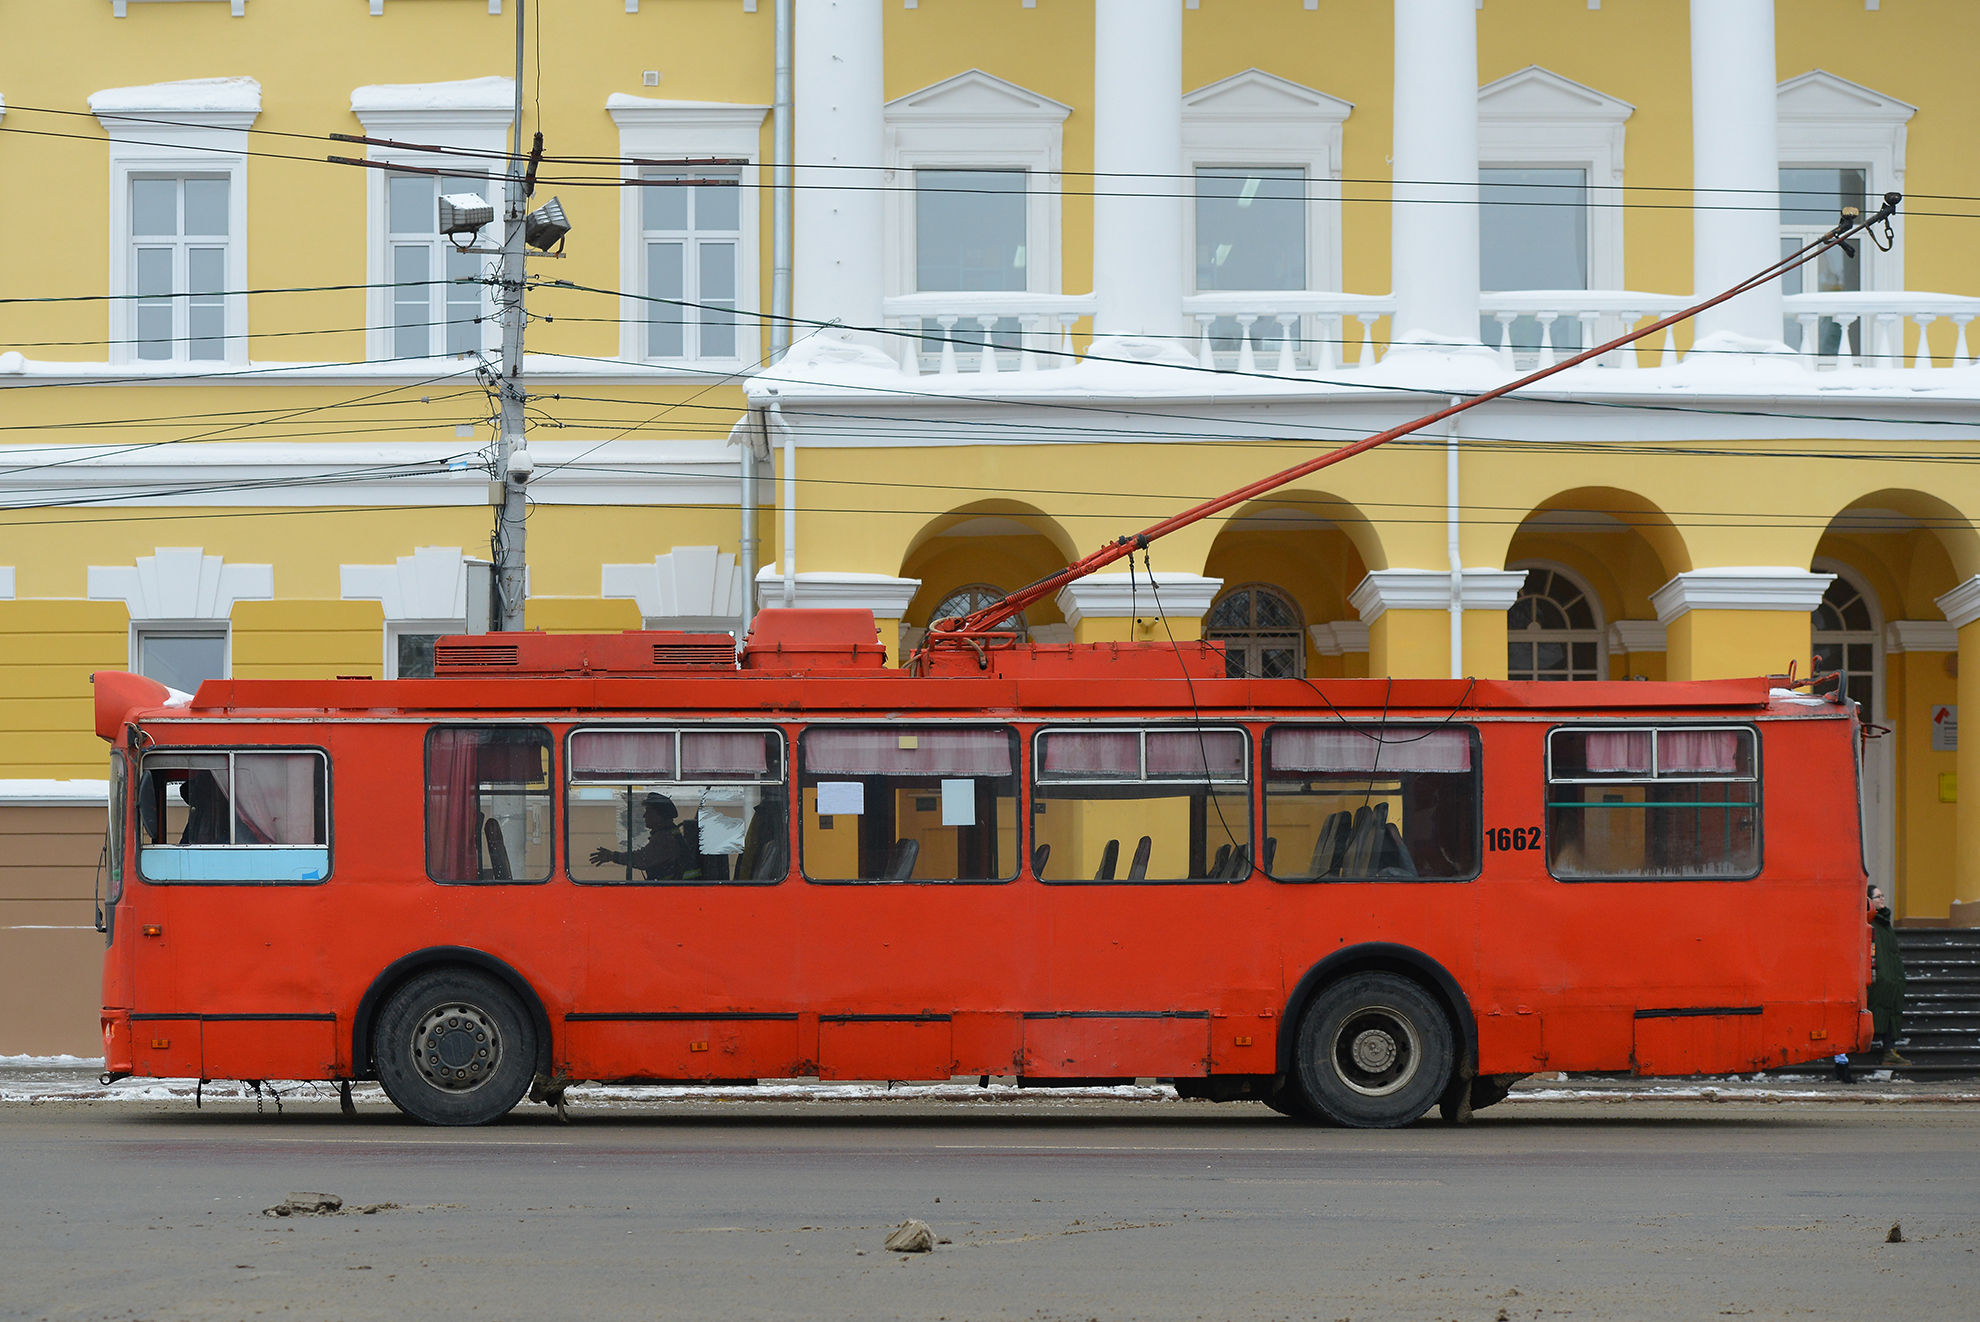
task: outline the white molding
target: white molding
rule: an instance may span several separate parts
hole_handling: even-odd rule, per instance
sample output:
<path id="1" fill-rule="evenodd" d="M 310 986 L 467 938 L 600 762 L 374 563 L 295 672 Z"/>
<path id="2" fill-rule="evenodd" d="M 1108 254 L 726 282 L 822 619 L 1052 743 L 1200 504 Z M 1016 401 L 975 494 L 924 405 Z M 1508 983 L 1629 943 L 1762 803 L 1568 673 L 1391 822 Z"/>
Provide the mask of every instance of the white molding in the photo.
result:
<path id="1" fill-rule="evenodd" d="M 467 582 L 464 551 L 457 547 L 416 547 L 412 555 L 398 557 L 394 565 L 340 564 L 340 597 L 346 600 L 379 600 L 386 621 L 465 619 Z"/>
<path id="2" fill-rule="evenodd" d="M 1181 572 L 1157 571 L 1152 589 L 1149 574 L 1095 574 L 1075 581 L 1060 590 L 1055 598 L 1066 622 L 1075 626 L 1084 618 L 1199 619 L 1210 609 L 1226 580 Z"/>
<path id="3" fill-rule="evenodd" d="M 250 77 L 220 77 L 106 89 L 91 94 L 86 101 L 109 137 L 109 329 L 108 362 L 115 368 L 139 364 L 130 342 L 135 336 L 135 308 L 126 296 L 134 291 L 129 179 L 133 174 L 224 175 L 230 180 L 226 270 L 227 289 L 245 290 L 248 270 L 248 132 L 261 110 L 261 85 Z M 247 295 L 237 292 L 225 302 L 224 364 L 240 368 L 249 362 Z M 144 365 L 182 372 L 202 369 L 199 363 L 147 360 Z"/>
<path id="4" fill-rule="evenodd" d="M 1064 123 L 1073 107 L 977 69 L 971 69 L 884 103 L 885 203 L 883 228 L 887 296 L 918 292 L 913 173 L 918 168 L 1022 169 L 1026 171 L 1026 292 L 1054 294 L 1061 292 L 1061 175 Z"/>
<path id="5" fill-rule="evenodd" d="M 508 132 L 513 117 L 514 79 L 489 75 L 481 78 L 431 83 L 362 85 L 351 90 L 350 109 L 363 125 L 365 136 L 416 142 L 425 145 L 485 152 L 505 152 L 509 147 Z M 390 171 L 366 168 L 366 305 L 366 355 L 373 360 L 393 359 L 391 289 L 382 287 L 390 280 L 387 201 Z M 502 163 L 388 147 L 366 146 L 366 158 L 424 167 L 499 172 Z M 483 322 L 483 347 L 491 352 L 499 342 L 499 329 L 491 318 Z M 495 194 L 499 222 L 501 205 L 499 192 Z"/>
<path id="6" fill-rule="evenodd" d="M 12 566 L 0 566 L 0 600 L 16 600 L 16 569 Z"/>
<path id="7" fill-rule="evenodd" d="M 1626 122 L 1635 111 L 1634 105 L 1538 66 L 1533 65 L 1481 87 L 1478 94 L 1479 163 L 1485 168 L 1579 166 L 1588 170 L 1588 288 L 1619 289 L 1624 287 L 1624 207 L 1594 204 L 1621 201 L 1624 178 Z"/>
<path id="8" fill-rule="evenodd" d="M 761 308 L 760 221 L 764 193 L 759 187 L 763 121 L 772 107 L 758 104 L 661 100 L 614 92 L 606 99 L 606 108 L 618 129 L 620 155 L 627 158 L 666 159 L 701 157 L 748 160 L 740 172 L 738 309 Z M 619 189 L 620 356 L 635 360 L 643 357 L 642 327 L 650 308 L 632 295 L 646 290 L 640 189 L 629 186 Z M 763 351 L 762 325 L 738 324 L 738 348 L 742 351 L 753 331 L 759 339 L 756 352 L 741 351 L 739 360 L 697 359 L 695 365 L 757 359 Z M 643 167 L 629 161 L 621 165 L 622 179 L 638 180 Z"/>
<path id="9" fill-rule="evenodd" d="M 835 571 L 809 571 L 796 574 L 796 606 L 800 608 L 862 608 L 872 610 L 877 619 L 901 619 L 909 603 L 920 588 L 921 580 L 875 574 Z M 781 608 L 782 575 L 776 568 L 767 566 L 758 571 L 756 586 L 759 610 Z"/>
<path id="10" fill-rule="evenodd" d="M 1667 631 L 1664 624 L 1651 620 L 1624 619 L 1611 622 L 1607 631 L 1608 643 L 1611 650 L 1623 654 L 1658 653 L 1667 651 Z"/>
<path id="11" fill-rule="evenodd" d="M 1348 598 L 1364 624 L 1371 624 L 1389 609 L 1449 610 L 1451 603 L 1451 572 L 1407 568 L 1370 571 Z M 1480 568 L 1462 570 L 1461 610 L 1508 610 L 1517 599 L 1527 577 L 1525 570 L 1496 570 Z"/>
<path id="12" fill-rule="evenodd" d="M 268 600 L 273 598 L 273 568 L 267 564 L 225 564 L 224 557 L 204 555 L 202 548 L 159 547 L 152 556 L 139 557 L 133 566 L 88 566 L 87 594 L 90 599 L 124 601 L 133 621 L 227 621 L 237 600 Z"/>
<path id="13" fill-rule="evenodd" d="M 1785 567 L 1764 566 L 1756 567 L 1724 567 L 1680 573 L 1650 594 L 1659 622 L 1666 626 L 1691 610 L 1764 610 L 1814 612 L 1835 575 Z"/>
<path id="14" fill-rule="evenodd" d="M 120 19 L 128 17 L 127 6 L 131 3 L 174 3 L 191 2 L 191 0 L 111 0 L 113 18 Z M 232 17 L 239 18 L 244 17 L 246 0 L 213 0 L 213 2 L 229 3 Z"/>
<path id="15" fill-rule="evenodd" d="M 1956 630 L 1980 619 L 1980 575 L 1964 581 L 1947 593 L 1935 598 L 1936 603 Z"/>
<path id="16" fill-rule="evenodd" d="M 674 546 L 668 553 L 656 555 L 651 562 L 601 565 L 601 596 L 610 599 L 634 599 L 644 620 L 689 619 L 693 620 L 724 619 L 732 622 L 743 618 L 746 607 L 743 579 L 736 569 L 736 556 L 713 546 Z"/>
<path id="17" fill-rule="evenodd" d="M 1308 626 L 1308 633 L 1316 652 L 1330 656 L 1351 653 L 1365 653 L 1369 651 L 1369 631 L 1366 622 L 1341 620 Z"/>
<path id="18" fill-rule="evenodd" d="M 1906 652 L 1956 652 L 1958 648 L 1957 627 L 1947 620 L 1892 620 L 1885 626 L 1884 637 L 1885 653 L 1891 655 Z"/>
<path id="19" fill-rule="evenodd" d="M 1883 192 L 1905 190 L 1907 123 L 1918 110 L 1915 106 L 1818 68 L 1780 82 L 1777 87 L 1778 154 L 1785 166 L 1867 167 L 1866 202 L 1874 207 Z M 1904 258 L 1905 214 L 1901 208 L 1893 223 L 1894 243 L 1888 255 L 1865 244 L 1863 286 L 1867 290 L 1895 291 L 1905 289 Z"/>
<path id="20" fill-rule="evenodd" d="M 1197 167 L 1301 167 L 1307 171 L 1307 289 L 1322 291 L 1341 289 L 1341 179 L 1344 123 L 1354 110 L 1354 103 L 1253 67 L 1184 94 L 1182 101 L 1183 173 L 1193 177 Z M 1183 290 L 1195 290 L 1195 207 L 1184 207 Z"/>
<path id="21" fill-rule="evenodd" d="M 58 806 L 102 807 L 107 804 L 108 782 L 104 780 L 77 779 L 69 780 L 28 778 L 24 779 L 0 779 L 0 805 L 41 807 Z"/>

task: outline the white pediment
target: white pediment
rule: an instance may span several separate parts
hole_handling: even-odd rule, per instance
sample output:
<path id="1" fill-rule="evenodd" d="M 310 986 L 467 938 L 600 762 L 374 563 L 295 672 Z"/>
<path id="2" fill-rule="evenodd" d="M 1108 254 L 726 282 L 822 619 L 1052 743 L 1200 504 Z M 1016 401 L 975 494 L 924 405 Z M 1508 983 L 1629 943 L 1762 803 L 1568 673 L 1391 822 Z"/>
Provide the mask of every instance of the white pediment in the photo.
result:
<path id="1" fill-rule="evenodd" d="M 1063 121 L 1071 112 L 1070 106 L 974 68 L 888 102 L 884 108 L 888 117 L 952 117 L 963 118 L 986 117 L 1007 121 L 1014 118 L 1031 118 Z"/>
<path id="2" fill-rule="evenodd" d="M 1184 94 L 1184 116 L 1226 116 L 1252 119 L 1297 118 L 1339 123 L 1353 113 L 1353 103 L 1273 74 L 1252 68 Z"/>
<path id="3" fill-rule="evenodd" d="M 1780 82 L 1777 89 L 1777 116 L 1783 120 L 1830 120 L 1849 119 L 1887 124 L 1905 124 L 1916 112 L 1917 107 L 1819 69 Z"/>
<path id="4" fill-rule="evenodd" d="M 1481 119 L 1604 121 L 1618 123 L 1631 117 L 1635 108 L 1632 104 L 1534 65 L 1480 87 L 1477 101 Z"/>

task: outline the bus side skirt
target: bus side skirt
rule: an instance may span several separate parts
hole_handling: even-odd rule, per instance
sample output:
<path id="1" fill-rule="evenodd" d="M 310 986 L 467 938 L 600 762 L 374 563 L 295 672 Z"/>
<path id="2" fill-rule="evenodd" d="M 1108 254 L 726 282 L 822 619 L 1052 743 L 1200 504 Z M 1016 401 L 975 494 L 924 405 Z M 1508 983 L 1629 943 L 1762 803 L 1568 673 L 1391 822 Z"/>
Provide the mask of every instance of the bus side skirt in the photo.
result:
<path id="1" fill-rule="evenodd" d="M 1457 982 L 1441 964 L 1419 950 L 1393 943 L 1370 942 L 1340 949 L 1326 956 L 1299 980 L 1288 1000 L 1278 1031 L 1277 1062 L 1281 1074 L 1290 1076 L 1296 1068 L 1294 1060 L 1299 1019 L 1311 999 L 1326 985 L 1349 973 L 1373 970 L 1396 972 L 1427 984 L 1449 1010 L 1458 1042 L 1458 1058 L 1453 1076 L 1469 1080 L 1477 1074 L 1477 1031 L 1469 1000 Z"/>
<path id="2" fill-rule="evenodd" d="M 435 968 L 463 965 L 496 975 L 519 996 L 531 1016 L 538 1035 L 536 1073 L 548 1075 L 553 1057 L 550 1019 L 540 998 L 528 981 L 509 964 L 483 951 L 465 947 L 441 946 L 414 951 L 394 961 L 374 979 L 360 1000 L 353 1022 L 352 1051 L 353 1078 L 376 1079 L 376 1066 L 371 1049 L 372 1030 L 382 1002 L 395 989 L 414 976 Z"/>

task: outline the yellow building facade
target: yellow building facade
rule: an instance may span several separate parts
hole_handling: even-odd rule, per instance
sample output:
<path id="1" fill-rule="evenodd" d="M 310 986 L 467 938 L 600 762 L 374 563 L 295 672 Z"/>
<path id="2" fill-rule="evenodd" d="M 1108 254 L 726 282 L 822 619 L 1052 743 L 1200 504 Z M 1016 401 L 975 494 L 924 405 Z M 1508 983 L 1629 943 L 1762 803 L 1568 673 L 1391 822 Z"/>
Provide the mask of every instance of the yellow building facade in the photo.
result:
<path id="1" fill-rule="evenodd" d="M 1959 801 L 1959 771 L 1980 784 L 1980 741 L 1956 742 L 1962 690 L 1980 683 L 1980 480 L 1972 476 L 1980 270 L 1968 160 L 1980 122 L 1962 58 L 1980 43 L 1980 12 L 1959 0 L 1628 0 L 644 0 L 540 0 L 526 16 L 521 131 L 546 140 L 533 206 L 556 195 L 573 225 L 560 256 L 531 258 L 528 298 L 529 628 L 740 627 L 757 605 L 870 606 L 896 656 L 937 614 L 992 599 L 1192 503 L 1485 388 L 1718 291 L 1887 191 L 1907 194 L 1888 237 L 1556 378 L 1156 542 L 1151 563 L 1076 584 L 1023 620 L 1039 640 L 1217 636 L 1254 673 L 1680 679 L 1835 669 L 1886 731 L 1865 754 L 1872 865 L 1910 920 L 1971 923 L 1980 912 L 1980 800 Z M 497 197 L 515 119 L 516 0 L 67 0 L 12 11 L 0 67 L 0 147 L 22 224 L 0 296 L 5 513 L 0 540 L 0 812 L 86 805 L 104 759 L 89 722 L 89 672 L 134 667 L 185 685 L 204 677 L 418 674 L 433 635 L 465 627 L 471 562 L 489 559 L 498 327 L 482 255 L 459 253 L 435 220 L 440 195 Z M 49 968 L 93 960 L 85 899 L 22 879 L 3 935 Z M 793 136 L 788 249 L 779 245 L 778 117 Z M 778 24 L 790 23 L 793 94 L 779 109 Z"/>

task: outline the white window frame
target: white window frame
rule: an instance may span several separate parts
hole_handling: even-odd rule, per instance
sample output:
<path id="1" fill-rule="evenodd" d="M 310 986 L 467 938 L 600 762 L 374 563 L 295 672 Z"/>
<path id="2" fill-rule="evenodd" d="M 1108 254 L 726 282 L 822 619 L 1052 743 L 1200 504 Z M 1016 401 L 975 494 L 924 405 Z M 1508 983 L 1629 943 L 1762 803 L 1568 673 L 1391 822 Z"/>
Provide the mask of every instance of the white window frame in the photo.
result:
<path id="1" fill-rule="evenodd" d="M 743 197 L 736 169 L 720 167 L 692 170 L 642 168 L 642 180 L 677 178 L 704 179 L 721 188 L 723 179 L 737 179 L 738 227 L 735 231 L 720 231 L 701 228 L 697 198 L 689 202 L 695 224 L 688 229 L 647 231 L 642 207 L 640 221 L 640 283 L 634 293 L 646 294 L 649 289 L 651 248 L 655 243 L 678 242 L 684 250 L 680 309 L 641 301 L 641 355 L 649 361 L 728 365 L 738 364 L 751 343 L 741 314 L 747 309 L 740 299 L 742 261 L 741 212 L 752 198 Z M 735 250 L 735 321 L 736 353 L 721 356 L 702 352 L 701 304 L 706 298 L 700 283 L 699 247 L 703 241 L 732 242 Z M 651 320 L 657 316 L 680 316 L 683 348 L 693 350 L 679 356 L 653 353 Z M 656 185 L 643 182 L 638 189 L 628 189 L 645 201 L 645 188 Z M 665 187 L 685 188 L 689 185 L 661 184 Z M 761 354 L 750 354 L 752 363 Z"/>
<path id="2" fill-rule="evenodd" d="M 1596 648 L 1595 680 L 1608 680 L 1610 673 L 1609 623 L 1602 598 L 1583 574 L 1560 562 L 1542 559 L 1522 559 L 1506 563 L 1506 570 L 1523 573 L 1536 570 L 1550 571 L 1566 579 L 1578 589 L 1589 604 L 1594 621 L 1592 632 Z M 1589 641 L 1583 634 L 1591 631 L 1569 629 L 1549 632 L 1573 642 Z M 1527 634 L 1511 635 L 1509 630 L 1509 641 L 1526 640 Z M 1524 590 L 1522 585 L 1513 604 Z M 1574 669 L 1570 653 L 1570 670 Z"/>
<path id="3" fill-rule="evenodd" d="M 129 626 L 128 651 L 131 674 L 142 674 L 143 644 L 147 637 L 221 636 L 223 646 L 223 671 L 219 678 L 232 679 L 232 623 L 228 618 L 167 620 L 147 619 L 131 621 Z"/>
<path id="4" fill-rule="evenodd" d="M 1053 295 L 1061 291 L 1063 125 L 1072 107 L 977 69 L 972 69 L 886 103 L 884 110 L 885 201 L 883 227 L 887 295 L 923 292 L 918 289 L 915 172 L 919 170 L 1023 170 L 1026 177 L 1026 291 Z"/>
<path id="5" fill-rule="evenodd" d="M 248 131 L 260 112 L 260 85 L 250 78 L 223 78 L 112 89 L 94 94 L 87 100 L 109 137 L 109 361 L 112 366 L 181 372 L 217 367 L 243 368 L 249 361 L 247 286 Z M 194 363 L 184 357 L 184 342 L 176 342 L 172 359 L 144 360 L 136 355 L 135 258 L 131 211 L 132 177 L 225 177 L 229 182 L 229 228 L 226 245 L 223 359 Z"/>
<path id="6" fill-rule="evenodd" d="M 387 679 L 401 678 L 398 672 L 398 640 L 401 635 L 429 635 L 444 636 L 466 634 L 466 622 L 462 618 L 449 619 L 389 620 L 385 625 L 381 675 Z"/>
<path id="7" fill-rule="evenodd" d="M 1626 123 L 1635 106 L 1535 65 L 1480 87 L 1478 95 L 1479 168 L 1581 168 L 1587 171 L 1588 288 L 1593 291 L 1625 289 L 1624 209 L 1620 205 L 1624 180 Z"/>
<path id="8" fill-rule="evenodd" d="M 509 151 L 514 94 L 512 79 L 491 77 L 445 83 L 361 86 L 351 92 L 351 107 L 367 136 L 484 152 Z M 392 270 L 388 204 L 390 170 L 366 169 L 366 356 L 373 361 L 395 361 Z M 506 168 L 502 161 L 371 146 L 365 148 L 368 159 L 469 174 L 481 170 L 500 175 Z M 485 296 L 481 346 L 485 353 L 497 352 L 501 330 L 489 314 L 493 301 Z M 495 232 L 503 226 L 501 183 L 494 180 L 489 193 L 496 199 Z M 441 304 L 444 308 L 444 286 L 435 286 Z"/>
<path id="9" fill-rule="evenodd" d="M 620 189 L 620 358 L 635 362 L 693 364 L 699 377 L 710 367 L 738 367 L 759 361 L 768 349 L 766 322 L 746 315 L 761 309 L 762 211 L 768 200 L 761 164 L 767 105 L 715 102 L 667 101 L 616 93 L 607 98 L 606 108 L 618 129 L 622 179 L 633 182 Z M 641 189 L 633 185 L 644 174 L 658 172 L 654 166 L 636 164 L 637 160 L 664 161 L 687 158 L 712 158 L 747 162 L 739 168 L 739 223 L 737 287 L 737 357 L 725 359 L 648 359 L 645 354 L 649 306 L 642 297 L 647 286 Z M 725 174 L 738 167 L 711 167 L 711 174 Z"/>
<path id="10" fill-rule="evenodd" d="M 1784 168 L 1861 168 L 1866 170 L 1866 204 L 1874 209 L 1885 191 L 1904 191 L 1907 126 L 1917 107 L 1818 69 L 1777 84 L 1777 122 L 1779 165 Z M 1902 207 L 1892 222 L 1894 240 L 1890 253 L 1879 251 L 1874 244 L 1862 244 L 1862 287 L 1866 291 L 1897 291 L 1906 288 L 1904 266 L 1905 217 Z"/>
<path id="11" fill-rule="evenodd" d="M 1306 286 L 1309 291 L 1338 292 L 1342 285 L 1341 191 L 1343 126 L 1354 103 L 1253 68 L 1189 92 L 1182 99 L 1183 173 L 1187 176 L 1183 228 L 1183 290 L 1196 291 L 1196 213 L 1194 180 L 1198 168 L 1303 168 L 1306 172 Z"/>

